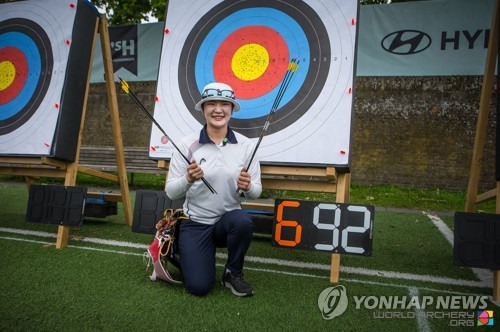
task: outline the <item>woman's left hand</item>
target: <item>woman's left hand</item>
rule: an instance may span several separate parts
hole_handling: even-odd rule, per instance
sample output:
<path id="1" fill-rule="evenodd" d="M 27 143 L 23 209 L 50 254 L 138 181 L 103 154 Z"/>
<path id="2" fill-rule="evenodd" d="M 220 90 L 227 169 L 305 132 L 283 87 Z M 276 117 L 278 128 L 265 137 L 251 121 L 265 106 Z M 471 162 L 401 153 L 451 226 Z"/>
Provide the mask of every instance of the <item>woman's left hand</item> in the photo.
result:
<path id="1" fill-rule="evenodd" d="M 246 167 L 243 167 L 241 171 L 237 180 L 237 184 L 238 188 L 246 192 L 250 191 L 251 187 L 251 177 L 249 173 L 247 172 Z"/>

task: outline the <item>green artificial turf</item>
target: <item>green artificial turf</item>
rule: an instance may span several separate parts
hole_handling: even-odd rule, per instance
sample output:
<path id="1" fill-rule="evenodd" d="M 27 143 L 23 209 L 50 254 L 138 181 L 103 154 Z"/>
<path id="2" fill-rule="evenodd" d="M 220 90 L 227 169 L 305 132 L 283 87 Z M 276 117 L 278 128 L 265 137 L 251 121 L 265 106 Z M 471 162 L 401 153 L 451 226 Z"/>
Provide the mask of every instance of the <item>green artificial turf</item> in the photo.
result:
<path id="1" fill-rule="evenodd" d="M 461 331 L 465 329 L 454 325 L 476 323 L 477 310 L 466 309 L 446 310 L 429 307 L 423 310 L 397 308 L 390 310 L 362 306 L 356 309 L 354 297 L 410 297 L 415 294 L 436 298 L 440 296 L 490 296 L 493 290 L 488 286 L 455 285 L 441 280 L 461 280 L 473 282 L 479 280 L 471 269 L 454 266 L 451 246 L 426 215 L 417 213 L 376 212 L 375 217 L 372 256 L 342 255 L 339 284 L 331 284 L 329 280 L 330 253 L 272 247 L 270 235 L 256 235 L 248 252 L 245 273 L 245 277 L 256 290 L 252 298 L 237 298 L 218 283 L 207 296 L 201 298 L 190 295 L 180 286 L 173 286 L 161 281 L 151 282 L 149 278 L 153 268 L 147 269 L 143 259 L 145 248 L 153 240 L 151 235 L 133 233 L 125 223 L 120 203 L 118 214 L 104 219 L 86 218 L 82 227 L 71 229 L 68 248 L 55 249 L 56 226 L 25 222 L 28 195 L 25 185 L 0 185 L 0 331 L 138 331 L 155 330 L 178 331 L 321 331 L 331 330 L 354 331 L 416 331 L 429 329 L 437 331 Z M 330 320 L 324 319 L 318 307 L 318 296 L 323 290 L 338 285 L 345 287 L 349 300 L 347 310 L 341 315 Z M 122 245 L 88 242 L 89 237 L 104 240 L 126 241 Z M 220 249 L 217 270 L 218 277 L 222 272 L 224 249 Z M 467 331 L 494 331 L 495 327 L 466 327 Z M 456 313 L 474 315 L 473 319 L 453 319 Z M 498 315 L 498 307 L 488 300 L 488 309 Z M 445 215 L 442 220 L 451 228 L 453 218 Z M 440 280 L 419 279 L 419 276 L 429 276 Z M 418 320 L 416 316 L 427 314 L 425 319 Z M 28 235 L 27 230 L 41 232 Z M 387 277 L 386 272 L 394 273 L 394 277 Z M 140 244 L 140 249 L 129 244 Z"/>

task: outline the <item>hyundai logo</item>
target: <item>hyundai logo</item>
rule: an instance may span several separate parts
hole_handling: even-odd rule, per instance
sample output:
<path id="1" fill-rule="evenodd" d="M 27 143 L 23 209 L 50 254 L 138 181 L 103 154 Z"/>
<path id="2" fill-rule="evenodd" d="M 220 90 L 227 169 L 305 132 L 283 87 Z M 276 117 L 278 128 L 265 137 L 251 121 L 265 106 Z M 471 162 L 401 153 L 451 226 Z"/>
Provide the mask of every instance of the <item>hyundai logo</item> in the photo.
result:
<path id="1" fill-rule="evenodd" d="M 415 30 L 402 30 L 391 33 L 385 36 L 381 43 L 382 48 L 388 52 L 395 54 L 402 55 L 409 55 L 418 53 L 423 51 L 428 48 L 431 44 L 431 37 L 427 34 L 423 32 Z"/>

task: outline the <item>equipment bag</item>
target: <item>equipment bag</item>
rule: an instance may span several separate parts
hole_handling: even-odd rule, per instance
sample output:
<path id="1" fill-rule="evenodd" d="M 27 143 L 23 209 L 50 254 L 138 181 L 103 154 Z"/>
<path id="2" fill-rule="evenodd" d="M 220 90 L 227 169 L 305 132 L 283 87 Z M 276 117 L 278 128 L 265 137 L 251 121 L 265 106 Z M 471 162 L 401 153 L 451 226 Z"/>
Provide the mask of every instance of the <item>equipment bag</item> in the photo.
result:
<path id="1" fill-rule="evenodd" d="M 169 261 L 180 270 L 180 265 L 177 258 L 178 254 L 177 237 L 178 239 L 178 225 L 181 220 L 189 218 L 184 213 L 182 209 L 168 209 L 164 211 L 163 217 L 156 225 L 156 233 L 153 241 L 147 251 L 148 254 L 153 263 L 154 270 L 150 278 L 152 282 L 160 279 L 173 284 L 181 284 L 183 283 L 172 278 L 167 268 Z"/>

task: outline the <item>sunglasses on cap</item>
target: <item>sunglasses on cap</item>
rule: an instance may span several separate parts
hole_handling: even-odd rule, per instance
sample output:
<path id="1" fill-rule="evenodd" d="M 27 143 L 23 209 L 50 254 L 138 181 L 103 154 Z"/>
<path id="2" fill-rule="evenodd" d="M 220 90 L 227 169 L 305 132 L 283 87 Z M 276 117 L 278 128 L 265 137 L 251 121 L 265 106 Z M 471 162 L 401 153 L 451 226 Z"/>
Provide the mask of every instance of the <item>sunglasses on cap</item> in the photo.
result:
<path id="1" fill-rule="evenodd" d="M 231 90 L 222 90 L 218 89 L 208 88 L 203 91 L 201 98 L 214 97 L 214 96 L 223 97 L 234 99 L 235 99 L 235 96 L 233 91 Z"/>

